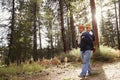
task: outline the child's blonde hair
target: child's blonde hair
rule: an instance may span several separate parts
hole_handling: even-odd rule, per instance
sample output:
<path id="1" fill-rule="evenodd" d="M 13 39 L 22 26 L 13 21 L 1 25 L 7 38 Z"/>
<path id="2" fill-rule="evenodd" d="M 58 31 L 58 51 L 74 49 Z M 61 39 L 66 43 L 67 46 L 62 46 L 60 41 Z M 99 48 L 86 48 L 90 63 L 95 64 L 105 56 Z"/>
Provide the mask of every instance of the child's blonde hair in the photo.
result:
<path id="1" fill-rule="evenodd" d="M 87 25 L 86 23 L 86 28 L 93 28 L 90 26 L 92 25 L 88 23 Z"/>

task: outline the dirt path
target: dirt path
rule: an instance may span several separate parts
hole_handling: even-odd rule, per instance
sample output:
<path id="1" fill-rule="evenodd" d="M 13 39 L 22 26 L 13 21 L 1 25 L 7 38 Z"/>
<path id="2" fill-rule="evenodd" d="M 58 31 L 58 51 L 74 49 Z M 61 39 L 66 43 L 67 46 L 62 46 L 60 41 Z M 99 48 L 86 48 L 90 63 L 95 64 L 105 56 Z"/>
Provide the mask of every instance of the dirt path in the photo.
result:
<path id="1" fill-rule="evenodd" d="M 77 66 L 79 65 L 81 66 L 80 64 L 76 63 L 77 64 L 67 63 L 67 65 L 62 64 L 62 65 L 51 67 L 43 71 L 40 71 L 35 73 L 31 76 L 26 77 L 26 79 L 24 80 L 80 80 L 78 76 L 81 71 L 81 68 Z M 96 63 L 92 65 L 93 71 L 97 72 L 98 74 L 93 76 L 89 76 L 85 79 L 88 80 L 120 80 L 120 62 L 115 62 L 117 63 L 108 63 L 104 64 L 100 63 Z M 78 67 L 75 67 L 76 66 Z"/>

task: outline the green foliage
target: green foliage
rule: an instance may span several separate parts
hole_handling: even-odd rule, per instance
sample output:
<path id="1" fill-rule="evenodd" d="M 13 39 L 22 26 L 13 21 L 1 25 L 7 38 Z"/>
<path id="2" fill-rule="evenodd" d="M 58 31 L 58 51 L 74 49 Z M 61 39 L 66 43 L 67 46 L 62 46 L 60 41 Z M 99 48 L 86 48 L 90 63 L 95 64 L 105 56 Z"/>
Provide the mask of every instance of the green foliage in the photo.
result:
<path id="1" fill-rule="evenodd" d="M 29 74 L 31 71 L 31 73 L 36 71 L 40 71 L 44 69 L 45 69 L 45 68 L 37 63 L 27 64 L 29 63 L 21 65 L 20 66 L 12 65 L 8 67 L 1 67 L 0 70 L 0 80 L 3 79 L 4 80 L 6 77 L 8 79 L 12 76 L 22 73 Z M 13 80 L 13 79 L 12 78 L 12 80 Z"/>
<path id="2" fill-rule="evenodd" d="M 117 57 L 113 52 L 114 49 L 106 46 L 100 46 L 100 50 L 98 50 L 94 53 L 93 54 L 92 60 L 93 59 L 94 61 L 98 61 L 107 62 L 105 61 L 110 62 L 115 61 L 116 56 Z"/>
<path id="3" fill-rule="evenodd" d="M 99 50 L 98 48 L 94 54 L 93 52 L 92 60 L 95 61 L 107 62 L 111 62 L 117 60 L 117 58 L 118 56 L 116 55 L 119 55 L 114 53 L 115 49 L 105 46 L 103 46 L 101 45 Z M 61 61 L 64 61 L 64 58 L 67 57 L 69 62 L 73 62 L 80 61 L 80 53 L 79 49 L 74 49 L 66 53 L 62 53 L 59 55 L 58 55 Z"/>
<path id="4" fill-rule="evenodd" d="M 37 21 L 36 23 L 38 24 L 36 28 L 41 27 L 41 35 L 43 39 L 41 39 L 42 41 L 46 39 L 48 44 L 44 43 L 41 45 L 48 45 L 48 47 L 44 49 L 39 49 L 37 54 L 42 60 L 42 57 L 49 58 L 54 57 L 52 56 L 59 55 L 61 51 L 62 52 L 63 48 L 61 35 L 60 22 L 60 16 L 58 0 L 46 0 L 48 1 L 41 0 L 20 0 L 17 2 L 15 2 L 16 6 L 15 7 L 15 17 L 13 37 L 14 38 L 11 52 L 12 51 L 9 57 L 15 62 L 19 60 L 20 61 L 22 61 L 21 57 L 22 58 L 26 59 L 30 58 L 33 52 L 33 18 L 34 14 L 33 13 L 35 9 L 33 9 L 35 1 L 38 1 L 36 5 L 37 7 L 36 12 L 37 10 L 37 16 L 36 14 Z M 71 41 L 72 43 L 71 36 L 73 32 L 70 32 L 70 29 L 67 28 L 70 27 L 70 13 L 71 11 L 73 15 L 75 20 L 73 20 L 75 25 L 75 27 L 79 24 L 84 24 L 90 20 L 92 20 L 88 17 L 90 12 L 89 7 L 89 3 L 88 3 L 84 0 L 63 0 L 64 20 L 66 40 L 67 42 L 67 50 L 69 50 L 72 48 Z M 103 20 L 104 30 L 105 32 L 103 36 L 103 42 L 102 44 L 106 46 L 110 46 L 114 48 L 118 45 L 117 42 L 117 37 L 114 17 L 115 19 L 115 15 L 113 12 L 114 10 L 110 8 L 109 10 L 104 12 L 107 12 L 103 16 L 104 22 Z M 79 56 L 80 58 L 79 50 L 75 50 L 72 50 L 66 53 L 61 53 L 60 57 L 63 61 L 64 57 L 68 57 L 68 61 L 76 61 L 76 59 L 80 59 Z M 100 49 L 100 53 L 99 51 L 96 52 L 95 57 L 96 60 L 103 58 L 105 58 L 101 60 L 110 60 L 113 56 L 111 52 L 110 52 L 103 48 L 104 49 Z M 5 7 L 11 7 L 11 3 L 9 4 L 9 0 L 5 2 L 10 6 L 6 5 Z M 108 4 L 110 5 L 102 6 L 106 8 L 113 5 L 111 4 L 113 3 Z M 7 31 L 3 31 L 9 34 L 11 30 L 9 29 Z M 2 47 L 0 50 L 3 51 Z M 42 4 L 42 1 L 46 3 L 44 3 Z M 45 7 L 43 9 L 42 5 L 43 6 Z M 4 10 L 7 11 L 7 10 L 8 9 Z M 6 18 L 5 22 L 7 20 Z M 8 28 L 7 26 L 6 30 Z M 11 11 L 13 10 L 8 10 Z M 6 0 L 2 0 L 4 1 Z M 107 13 L 107 17 L 106 15 Z"/>
<path id="5" fill-rule="evenodd" d="M 72 62 L 79 61 L 80 60 L 80 56 L 79 49 L 74 49 L 65 53 L 61 53 L 59 56 L 60 60 L 63 61 L 64 61 L 64 58 L 67 57 L 68 58 L 68 62 Z"/>
<path id="6" fill-rule="evenodd" d="M 22 66 L 22 71 L 25 72 L 32 72 L 39 71 L 44 69 L 45 68 L 37 63 L 33 63 L 31 64 L 26 64 Z"/>
<path id="7" fill-rule="evenodd" d="M 117 40 L 116 26 L 114 25 L 115 21 L 114 18 L 115 20 L 115 16 L 112 12 L 114 11 L 109 9 L 106 11 L 107 16 L 104 18 L 102 19 L 104 19 L 104 23 L 102 27 L 101 28 L 103 29 L 100 29 L 104 32 L 103 33 L 102 45 L 108 46 L 113 48 L 117 48 L 118 45 Z M 112 5 L 112 4 L 111 3 L 111 5 Z M 103 28 L 103 26 L 104 26 L 104 27 Z"/>

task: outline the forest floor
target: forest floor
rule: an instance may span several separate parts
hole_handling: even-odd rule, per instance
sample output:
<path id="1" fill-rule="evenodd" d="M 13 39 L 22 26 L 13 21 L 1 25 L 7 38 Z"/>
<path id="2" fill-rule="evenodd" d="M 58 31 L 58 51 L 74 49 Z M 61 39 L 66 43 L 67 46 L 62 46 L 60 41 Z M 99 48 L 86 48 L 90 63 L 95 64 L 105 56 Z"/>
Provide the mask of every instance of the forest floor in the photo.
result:
<path id="1" fill-rule="evenodd" d="M 80 74 L 81 70 L 81 64 L 77 62 L 78 63 L 69 63 L 63 64 L 56 66 L 51 66 L 46 69 L 42 71 L 38 71 L 30 74 L 28 75 L 17 75 L 22 78 L 24 79 L 22 80 L 79 80 L 81 79 L 77 76 Z M 85 80 L 120 80 L 120 62 L 104 63 L 100 62 L 96 62 L 92 64 L 92 67 L 93 71 L 95 74 L 91 76 L 87 76 Z"/>

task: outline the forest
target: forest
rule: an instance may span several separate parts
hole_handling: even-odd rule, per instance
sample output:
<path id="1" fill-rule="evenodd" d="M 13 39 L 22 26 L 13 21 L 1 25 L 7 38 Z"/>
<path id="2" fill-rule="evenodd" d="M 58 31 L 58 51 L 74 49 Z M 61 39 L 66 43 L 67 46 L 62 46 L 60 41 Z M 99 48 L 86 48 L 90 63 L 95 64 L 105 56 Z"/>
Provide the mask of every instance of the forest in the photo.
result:
<path id="1" fill-rule="evenodd" d="M 120 0 L 0 0 L 0 65 L 4 65 L 9 66 L 12 64 L 20 65 L 26 62 L 27 61 L 32 61 L 36 62 L 43 59 L 50 59 L 55 57 L 62 58 L 59 60 L 63 61 L 63 58 L 67 56 L 69 58 L 68 60 L 72 61 L 72 60 L 76 61 L 76 57 L 72 56 L 71 57 L 68 53 L 72 52 L 72 54 L 76 55 L 78 60 L 79 52 L 79 48 L 76 43 L 76 38 L 79 33 L 78 30 L 78 26 L 80 25 L 84 25 L 84 27 L 87 23 L 91 24 L 95 35 L 95 43 L 94 43 L 96 50 L 94 59 L 96 59 L 95 57 L 97 56 L 97 60 L 101 60 L 103 57 L 98 53 L 105 53 L 106 50 L 109 53 L 110 50 L 119 51 L 116 53 L 117 57 L 120 57 L 120 51 L 119 53 L 120 47 Z M 105 58 L 104 57 L 103 61 L 109 58 Z M 66 80 L 72 80 L 70 79 L 63 79 Z M 113 52 L 112 54 L 109 55 L 113 55 Z"/>

